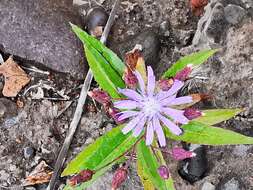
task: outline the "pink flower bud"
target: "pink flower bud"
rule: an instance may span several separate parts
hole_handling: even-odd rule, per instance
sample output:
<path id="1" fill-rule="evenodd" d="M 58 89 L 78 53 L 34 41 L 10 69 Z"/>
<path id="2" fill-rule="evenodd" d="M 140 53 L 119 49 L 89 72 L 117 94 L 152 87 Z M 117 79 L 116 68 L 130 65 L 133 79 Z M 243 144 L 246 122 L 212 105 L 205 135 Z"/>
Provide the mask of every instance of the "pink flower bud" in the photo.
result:
<path id="1" fill-rule="evenodd" d="M 120 113 L 119 115 L 120 112 L 121 111 L 116 108 L 110 108 L 112 107 L 108 108 L 108 113 L 110 116 L 111 117 L 112 117 L 117 124 L 121 124 L 125 122 L 125 120 L 119 120 Z"/>
<path id="2" fill-rule="evenodd" d="M 122 167 L 118 169 L 117 170 L 114 175 L 113 177 L 112 184 L 112 190 L 114 190 L 118 189 L 125 180 L 126 180 L 127 176 L 127 169 L 123 167 Z"/>
<path id="3" fill-rule="evenodd" d="M 78 174 L 74 176 L 69 180 L 69 184 L 72 186 L 74 186 L 87 181 L 91 180 L 94 173 L 94 171 L 87 169 L 88 170 L 84 170 L 82 171 Z"/>
<path id="4" fill-rule="evenodd" d="M 190 120 L 197 118 L 201 116 L 202 116 L 202 112 L 195 108 L 186 108 L 184 111 L 184 116 Z"/>
<path id="5" fill-rule="evenodd" d="M 174 80 L 172 79 L 163 79 L 159 80 L 158 84 L 160 89 L 164 91 L 166 91 L 170 89 L 174 82 Z"/>
<path id="6" fill-rule="evenodd" d="M 99 89 L 93 89 L 93 91 L 90 91 L 89 90 L 88 95 L 94 99 L 98 102 L 102 104 L 108 104 L 111 100 L 110 96 L 104 91 L 103 91 Z"/>
<path id="7" fill-rule="evenodd" d="M 164 179 L 168 179 L 170 176 L 169 169 L 164 165 L 163 165 L 159 167 L 158 170 L 159 175 Z"/>
<path id="8" fill-rule="evenodd" d="M 183 160 L 187 158 L 191 158 L 197 155 L 193 152 L 184 150 L 183 148 L 176 147 L 172 149 L 172 155 L 174 159 L 179 160 Z"/>
<path id="9" fill-rule="evenodd" d="M 136 88 L 138 82 L 137 78 L 134 74 L 130 69 L 127 69 L 124 74 L 123 79 L 127 87 L 132 88 Z"/>
<path id="10" fill-rule="evenodd" d="M 189 76 L 192 70 L 192 69 L 191 65 L 190 65 L 186 67 L 182 70 L 178 72 L 174 78 L 174 79 L 182 81 L 185 81 Z"/>

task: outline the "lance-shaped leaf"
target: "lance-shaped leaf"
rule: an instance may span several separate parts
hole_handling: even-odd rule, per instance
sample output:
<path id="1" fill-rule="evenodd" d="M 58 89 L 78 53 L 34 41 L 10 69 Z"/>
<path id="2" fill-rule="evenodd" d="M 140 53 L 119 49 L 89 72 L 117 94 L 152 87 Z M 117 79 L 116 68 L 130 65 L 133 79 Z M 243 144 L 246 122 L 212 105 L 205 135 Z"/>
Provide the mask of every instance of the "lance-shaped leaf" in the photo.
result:
<path id="1" fill-rule="evenodd" d="M 192 121 L 187 124 L 182 126 L 182 127 L 184 131 L 183 135 L 179 136 L 173 135 L 169 130 L 165 128 L 165 133 L 168 138 L 176 140 L 183 141 L 195 144 L 212 145 L 228 145 L 249 144 L 253 144 L 253 138 L 251 137 L 245 136 L 235 132 L 221 128 L 216 127 L 207 125 L 199 122 L 193 121 Z"/>
<path id="2" fill-rule="evenodd" d="M 211 56 L 216 52 L 219 50 L 215 49 L 213 50 L 206 50 L 197 52 L 186 56 L 181 58 L 175 63 L 164 73 L 163 78 L 175 77 L 173 76 L 177 75 L 175 74 L 182 70 L 188 65 L 190 64 L 194 67 L 199 65 L 203 63 Z"/>
<path id="3" fill-rule="evenodd" d="M 148 176 L 147 172 L 143 166 L 143 165 L 140 159 L 138 159 L 137 162 L 137 172 L 140 178 L 144 188 L 144 190 L 155 190 L 155 188 L 150 179 Z"/>
<path id="4" fill-rule="evenodd" d="M 235 116 L 244 110 L 242 109 L 212 109 L 208 110 L 202 110 L 203 116 L 199 117 L 193 120 L 202 123 L 203 123 L 210 126 L 210 125 L 214 125 L 221 122 L 225 121 Z"/>
<path id="5" fill-rule="evenodd" d="M 107 63 L 111 65 L 118 73 L 121 77 L 126 67 L 124 63 L 122 61 L 115 53 L 105 46 L 105 45 L 95 38 L 91 36 L 87 33 L 77 26 L 73 24 L 71 24 L 72 29 L 79 38 L 84 44 L 86 44 L 88 43 L 106 59 Z"/>
<path id="6" fill-rule="evenodd" d="M 111 97 L 115 98 L 119 98 L 120 96 L 117 91 L 117 87 L 124 88 L 125 85 L 122 79 L 110 65 L 106 63 L 106 60 L 89 44 L 85 44 L 85 53 L 90 67 L 93 73 L 95 79 L 101 88 L 109 93 Z"/>
<path id="7" fill-rule="evenodd" d="M 173 186 L 170 186 L 171 182 L 169 180 L 171 179 L 166 180 L 162 179 L 158 173 L 157 170 L 158 169 L 160 165 L 157 160 L 155 156 L 148 146 L 147 146 L 143 140 L 142 140 L 138 143 L 137 148 L 137 156 L 138 162 L 141 162 L 141 166 L 145 172 L 145 176 L 149 179 L 148 180 L 152 182 L 153 186 L 157 189 L 162 190 L 174 190 L 174 188 L 172 189 Z"/>
<path id="8" fill-rule="evenodd" d="M 108 132 L 99 138 L 93 143 L 85 148 L 82 152 L 78 154 L 76 158 L 70 162 L 65 170 L 63 171 L 62 176 L 72 175 L 78 173 L 82 170 L 87 169 L 93 170 L 97 170 L 105 166 L 119 157 L 132 147 L 137 140 L 137 138 L 133 137 L 131 133 L 127 135 L 124 135 L 121 131 L 121 127 L 117 127 Z"/>

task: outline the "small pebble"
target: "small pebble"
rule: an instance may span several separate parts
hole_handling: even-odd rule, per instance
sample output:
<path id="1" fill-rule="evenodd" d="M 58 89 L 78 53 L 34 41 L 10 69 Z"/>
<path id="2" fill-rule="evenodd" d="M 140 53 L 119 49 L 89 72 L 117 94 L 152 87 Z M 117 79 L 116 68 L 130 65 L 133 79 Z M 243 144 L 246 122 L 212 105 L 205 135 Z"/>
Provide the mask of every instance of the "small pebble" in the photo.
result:
<path id="1" fill-rule="evenodd" d="M 25 147 L 24 150 L 24 157 L 27 159 L 29 159 L 33 157 L 35 153 L 34 148 L 30 147 Z"/>
<path id="2" fill-rule="evenodd" d="M 102 7 L 94 7 L 88 11 L 86 21 L 86 25 L 88 33 L 96 37 L 100 37 L 106 24 L 108 19 L 108 15 L 104 8 Z"/>
<path id="3" fill-rule="evenodd" d="M 226 6 L 224 10 L 225 14 L 225 17 L 227 21 L 231 24 L 236 24 L 240 23 L 240 22 L 246 14 L 246 12 L 242 7 L 235 5 L 230 4 Z"/>
<path id="4" fill-rule="evenodd" d="M 208 182 L 205 182 L 203 185 L 201 190 L 215 190 L 215 186 L 212 184 Z"/>

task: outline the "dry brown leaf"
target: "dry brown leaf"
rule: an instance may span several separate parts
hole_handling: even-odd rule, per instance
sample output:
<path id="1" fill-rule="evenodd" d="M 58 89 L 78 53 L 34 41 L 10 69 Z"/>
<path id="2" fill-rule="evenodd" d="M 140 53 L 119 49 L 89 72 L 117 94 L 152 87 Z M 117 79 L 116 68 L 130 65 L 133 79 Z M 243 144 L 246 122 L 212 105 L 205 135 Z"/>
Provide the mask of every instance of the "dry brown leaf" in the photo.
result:
<path id="1" fill-rule="evenodd" d="M 3 74 L 5 78 L 5 82 L 2 94 L 7 97 L 15 97 L 23 87 L 29 83 L 30 79 L 28 76 L 17 63 L 13 60 L 12 56 L 10 57 L 9 57 L 7 61 L 6 61 L 1 65 L 0 66 L 0 74 Z"/>
<path id="2" fill-rule="evenodd" d="M 26 177 L 24 186 L 28 186 L 32 185 L 45 183 L 50 181 L 50 179 L 53 173 L 52 171 L 46 163 L 45 161 L 41 161 L 29 175 L 29 176 Z"/>

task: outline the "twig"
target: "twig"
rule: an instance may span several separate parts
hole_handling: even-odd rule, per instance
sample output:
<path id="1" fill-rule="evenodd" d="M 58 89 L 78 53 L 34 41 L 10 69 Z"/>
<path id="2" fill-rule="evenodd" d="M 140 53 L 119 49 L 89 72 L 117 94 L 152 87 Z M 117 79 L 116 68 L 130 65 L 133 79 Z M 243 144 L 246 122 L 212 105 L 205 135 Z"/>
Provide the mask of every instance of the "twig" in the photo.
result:
<path id="1" fill-rule="evenodd" d="M 77 127 L 81 117 L 83 109 L 86 99 L 88 90 L 89 90 L 92 79 L 93 79 L 93 75 L 91 70 L 90 68 L 85 79 L 84 84 L 82 87 L 81 92 L 75 112 L 74 116 L 69 128 L 69 131 L 66 137 L 63 145 L 58 156 L 57 160 L 55 164 L 54 172 L 47 188 L 47 190 L 54 190 L 56 182 L 59 176 L 60 171 L 64 162 L 66 158 L 67 153 Z M 101 38 L 100 41 L 103 43 L 107 42 L 106 41 L 112 25 L 113 23 L 116 12 L 119 5 L 119 0 L 116 0 L 114 4 L 108 20 Z"/>

